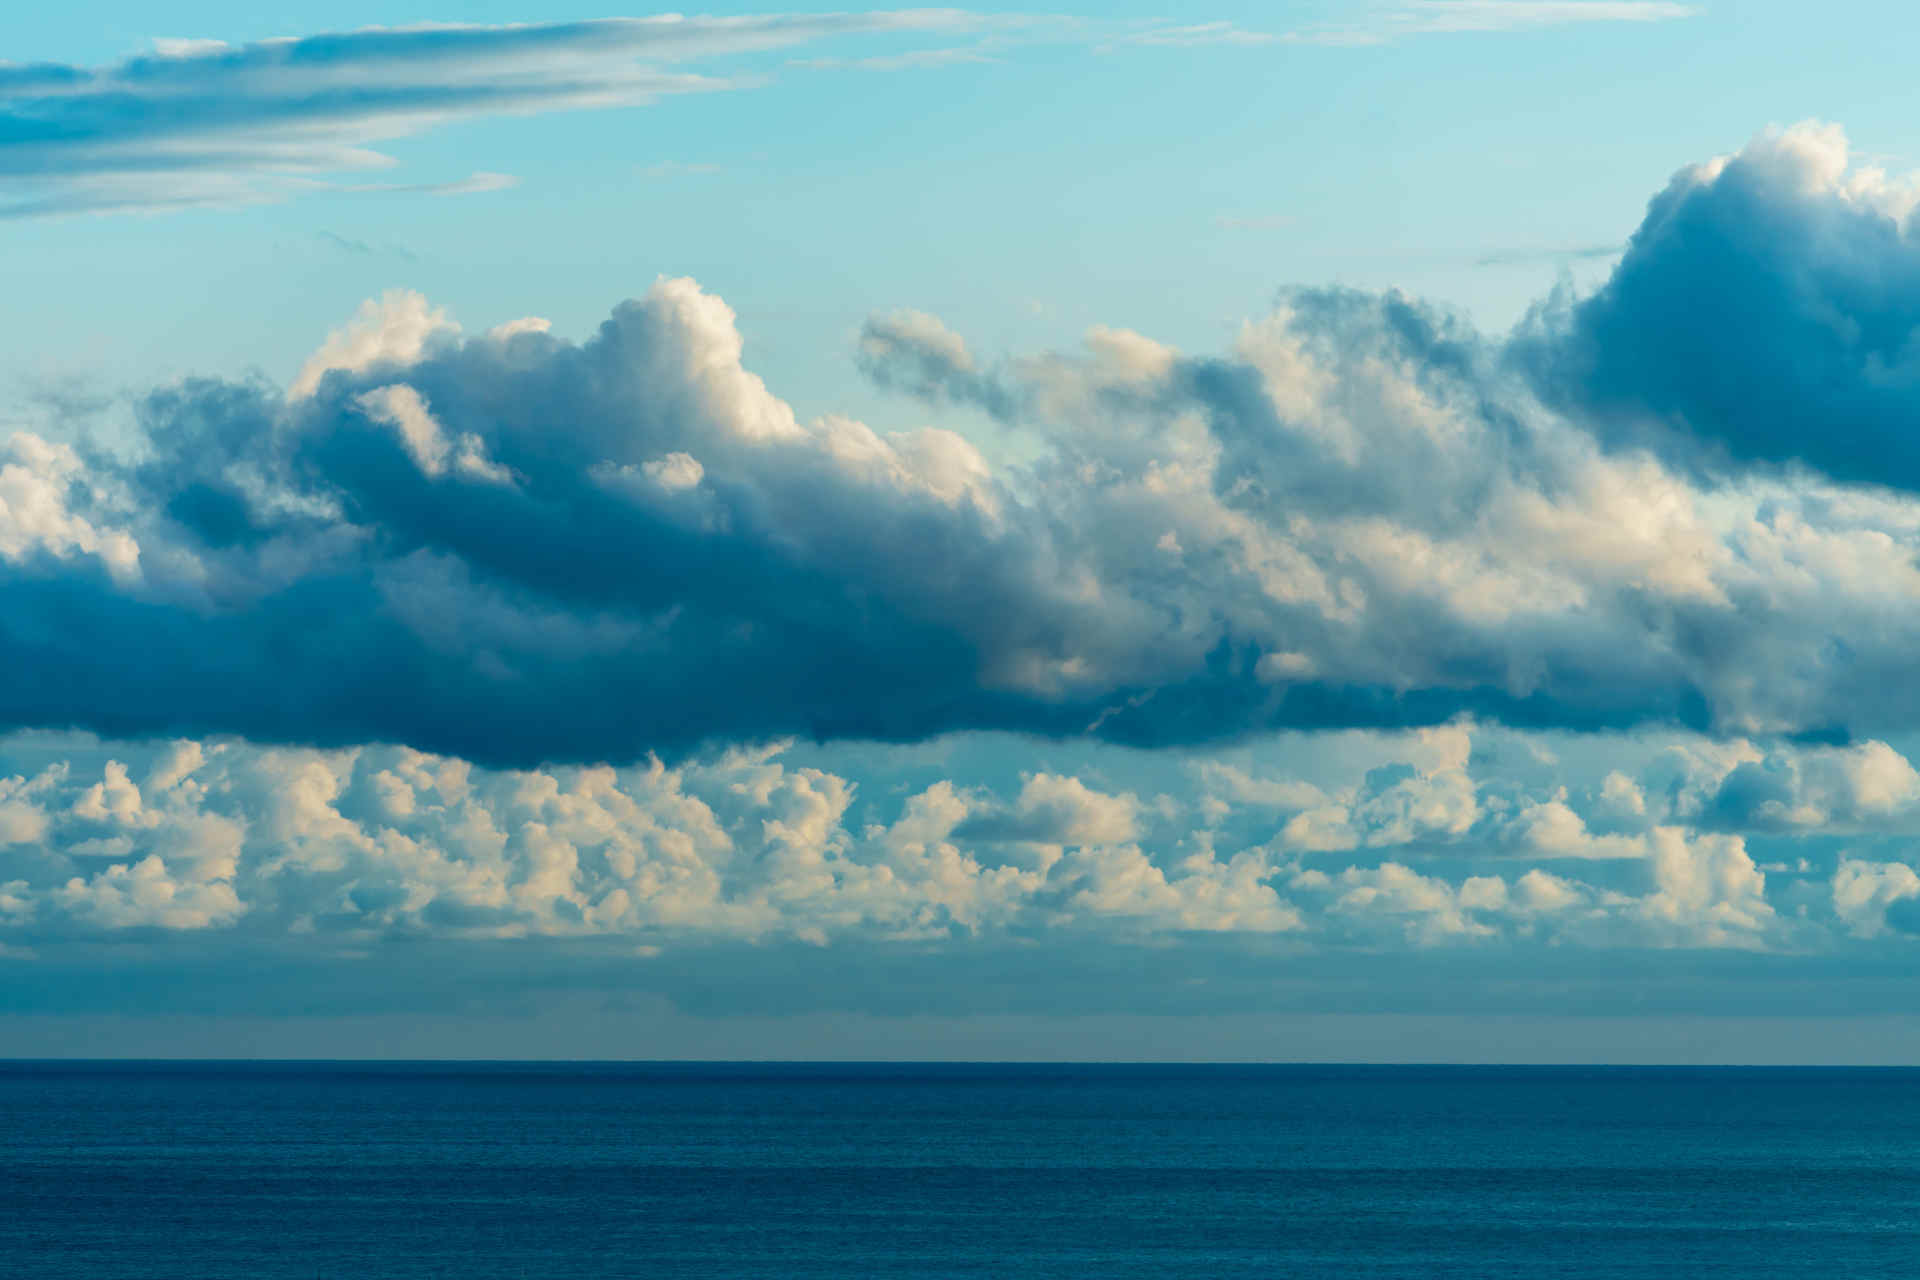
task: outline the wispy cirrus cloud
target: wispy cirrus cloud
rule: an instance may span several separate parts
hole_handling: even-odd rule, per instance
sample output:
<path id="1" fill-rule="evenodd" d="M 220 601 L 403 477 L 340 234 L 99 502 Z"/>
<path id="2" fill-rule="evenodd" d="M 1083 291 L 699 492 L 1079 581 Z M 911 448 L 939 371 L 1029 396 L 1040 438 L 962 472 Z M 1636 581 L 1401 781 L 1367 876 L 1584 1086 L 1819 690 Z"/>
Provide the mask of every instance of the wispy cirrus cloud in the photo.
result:
<path id="1" fill-rule="evenodd" d="M 979 46 L 934 48 L 855 58 L 826 57 L 792 60 L 788 65 L 813 70 L 901 71 L 963 64 L 984 64 L 997 60 L 986 51 L 990 46 L 984 44 Z"/>
<path id="2" fill-rule="evenodd" d="M 758 85 L 765 77 L 738 64 L 718 72 L 691 72 L 681 65 L 843 38 L 882 36 L 953 38 L 1017 21 L 942 8 L 858 13 L 720 18 L 671 15 L 508 26 L 438 25 L 367 29 L 231 45 L 216 40 L 159 39 L 151 53 L 103 67 L 44 64 L 0 65 L 0 217 L 270 201 L 311 189 L 315 175 L 391 168 L 395 162 L 376 145 L 459 120 L 504 113 L 524 114 L 640 105 L 671 95 L 722 91 Z M 497 188 L 502 176 L 481 174 L 457 183 L 385 183 L 379 189 L 453 193 Z"/>
<path id="3" fill-rule="evenodd" d="M 1625 246 L 1620 244 L 1584 245 L 1532 247 L 1514 247 L 1490 250 L 1475 257 L 1473 265 L 1483 267 L 1523 266 L 1603 260 L 1620 256 L 1625 250 Z"/>
<path id="4" fill-rule="evenodd" d="M 1702 10 L 1696 6 L 1659 0 L 1406 0 L 1402 4 L 1380 6 L 1360 21 L 1279 32 L 1250 29 L 1229 21 L 1149 25 L 1103 41 L 1098 50 L 1106 53 L 1122 47 L 1266 46 L 1277 43 L 1347 46 L 1382 44 L 1406 37 L 1431 34 L 1511 31 L 1593 23 L 1655 23 L 1697 16 Z"/>
<path id="5" fill-rule="evenodd" d="M 981 14 L 950 8 L 724 17 L 660 16 L 509 25 L 433 24 L 327 33 L 233 45 L 213 39 L 157 38 L 151 52 L 107 66 L 0 63 L 0 218 L 265 203 L 323 190 L 461 194 L 510 186 L 510 176 L 482 171 L 462 180 L 343 184 L 336 176 L 396 166 L 379 145 L 454 122 L 488 116 L 632 107 L 675 95 L 730 91 L 764 84 L 770 71 L 749 55 L 839 40 L 893 37 L 919 46 L 793 58 L 786 65 L 819 70 L 910 71 L 989 61 L 1013 45 L 1038 41 L 1115 48 L 1371 43 L 1427 32 L 1504 30 L 1599 21 L 1661 21 L 1697 12 L 1679 3 L 1600 0 L 1410 0 L 1359 26 L 1279 33 L 1251 30 L 1227 21 L 1129 26 L 1025 14 Z M 685 65 L 698 60 L 721 64 L 695 71 Z"/>
<path id="6" fill-rule="evenodd" d="M 424 183 L 396 183 L 358 184 L 345 189 L 358 192 L 384 192 L 441 195 L 460 195 L 482 193 L 507 189 L 517 185 L 519 180 L 514 175 L 477 170 L 466 178 L 444 182 Z"/>
<path id="7" fill-rule="evenodd" d="M 1388 21 L 1414 32 L 1493 31 L 1594 22 L 1661 22 L 1696 16 L 1702 11 L 1698 6 L 1655 0 L 1409 0 Z"/>
<path id="8" fill-rule="evenodd" d="M 1408 0 L 1400 5 L 1382 8 L 1364 22 L 1291 31 L 1282 38 L 1291 43 L 1355 45 L 1384 43 L 1406 37 L 1429 34 L 1502 32 L 1594 23 L 1656 23 L 1695 17 L 1703 11 L 1698 6 L 1661 0 Z"/>
<path id="9" fill-rule="evenodd" d="M 1256 46 L 1270 44 L 1281 38 L 1272 33 L 1245 29 L 1229 21 L 1212 21 L 1196 24 L 1174 25 L 1158 25 L 1109 40 L 1100 47 L 1104 52 L 1123 46 L 1190 47 L 1213 45 Z"/>
<path id="10" fill-rule="evenodd" d="M 405 246 L 392 243 L 378 244 L 323 229 L 315 233 L 315 239 L 342 252 L 363 256 L 390 255 L 409 262 L 417 261 L 419 256 Z"/>

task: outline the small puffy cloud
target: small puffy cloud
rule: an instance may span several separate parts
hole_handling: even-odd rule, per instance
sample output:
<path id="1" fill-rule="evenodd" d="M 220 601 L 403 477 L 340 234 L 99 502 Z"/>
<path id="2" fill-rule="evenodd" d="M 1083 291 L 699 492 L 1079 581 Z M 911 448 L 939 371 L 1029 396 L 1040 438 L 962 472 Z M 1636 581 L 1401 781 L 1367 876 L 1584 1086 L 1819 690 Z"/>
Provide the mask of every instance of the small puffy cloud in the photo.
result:
<path id="1" fill-rule="evenodd" d="M 48 814 L 35 804 L 24 800 L 7 799 L 0 801 L 0 845 L 16 845 L 37 843 L 46 835 L 49 822 Z"/>
<path id="2" fill-rule="evenodd" d="M 1618 770 L 1611 770 L 1603 781 L 1598 800 L 1597 809 L 1606 818 L 1619 822 L 1630 822 L 1642 818 L 1647 812 L 1646 798 L 1640 786 L 1631 778 Z"/>
<path id="3" fill-rule="evenodd" d="M 1328 804 L 1324 798 L 1300 794 L 1301 801 L 1321 800 L 1291 817 L 1278 835 L 1280 846 L 1300 852 L 1323 852 L 1366 847 L 1385 847 L 1456 840 L 1470 832 L 1483 817 L 1478 786 L 1467 770 L 1471 754 L 1471 731 L 1459 724 L 1420 730 L 1399 740 L 1393 761 L 1370 768 L 1358 785 Z"/>
<path id="4" fill-rule="evenodd" d="M 1773 923 L 1774 910 L 1765 897 L 1765 877 L 1752 860 L 1741 837 L 1721 834 L 1691 835 L 1677 828 L 1661 827 L 1651 833 L 1655 891 L 1640 904 L 1640 913 L 1678 943 L 1689 945 L 1759 945 L 1764 931 Z"/>
<path id="5" fill-rule="evenodd" d="M 1521 849 L 1536 856 L 1578 859 L 1637 859 L 1647 857 L 1648 847 L 1643 837 L 1622 835 L 1597 835 L 1590 830 L 1585 819 L 1568 804 L 1562 788 L 1552 797 L 1524 805 L 1509 822 L 1508 835 Z"/>
<path id="6" fill-rule="evenodd" d="M 1920 776 L 1905 757 L 1884 742 L 1870 741 L 1848 747 L 1776 751 L 1760 759 L 1741 761 L 1724 775 L 1700 816 L 1707 822 L 1737 830 L 1814 830 L 1845 831 L 1881 828 L 1911 817 L 1920 806 Z"/>
<path id="7" fill-rule="evenodd" d="M 64 561 L 80 556 L 96 559 L 115 580 L 129 585 L 137 581 L 140 574 L 140 549 L 137 540 L 123 529 L 102 527 L 71 508 L 71 491 L 87 479 L 84 464 L 72 447 L 24 431 L 14 433 L 7 442 L 8 461 L 0 464 L 0 560 L 17 565 L 46 554 Z"/>
<path id="8" fill-rule="evenodd" d="M 1459 888 L 1399 863 L 1387 861 L 1372 869 L 1350 868 L 1334 880 L 1338 893 L 1331 910 L 1353 916 L 1398 921 L 1411 941 L 1431 942 L 1449 938 L 1487 937 L 1494 933 L 1494 927 L 1476 917 L 1475 909 L 1497 905 L 1491 886 L 1482 880 Z"/>
<path id="9" fill-rule="evenodd" d="M 704 476 L 704 469 L 697 459 L 686 453 L 677 451 L 642 464 L 642 472 L 664 491 L 673 492 L 692 488 L 698 485 Z"/>
<path id="10" fill-rule="evenodd" d="M 1835 913 L 1856 935 L 1873 938 L 1888 927 L 1888 908 L 1900 903 L 1920 899 L 1920 877 L 1909 864 L 1898 862 L 1873 862 L 1855 858 L 1842 858 L 1831 881 L 1832 904 Z"/>
<path id="11" fill-rule="evenodd" d="M 1319 786 L 1298 778 L 1257 776 L 1224 761 L 1208 760 L 1200 763 L 1196 771 L 1205 785 L 1236 805 L 1248 805 L 1277 810 L 1306 810 L 1326 805 L 1328 798 Z"/>
<path id="12" fill-rule="evenodd" d="M 73 877 L 52 896 L 53 903 L 83 922 L 110 930 L 146 926 L 177 930 L 204 929 L 231 922 L 244 911 L 231 883 L 224 880 L 197 881 L 177 879 L 158 855 L 150 855 L 133 864 L 115 864 L 89 878 Z"/>
<path id="13" fill-rule="evenodd" d="M 1266 882 L 1276 870 L 1256 854 L 1242 854 L 1224 863 L 1205 853 L 1191 855 L 1170 872 L 1153 862 L 1137 845 L 1124 844 L 1082 849 L 1067 856 L 1049 877 L 1064 883 L 1067 910 L 1101 919 L 1122 918 L 1168 929 L 1199 932 L 1282 933 L 1303 928 L 1303 916 Z"/>
<path id="14" fill-rule="evenodd" d="M 105 767 L 103 780 L 90 786 L 74 805 L 72 811 L 75 816 L 98 822 L 110 822 L 125 826 L 142 825 L 145 816 L 140 790 L 130 779 L 125 764 L 109 760 Z"/>
<path id="15" fill-rule="evenodd" d="M 1079 778 L 1043 773 L 1029 775 L 1013 805 L 997 812 L 983 813 L 970 820 L 959 832 L 965 837 L 984 841 L 1013 841 L 1045 845 L 1074 846 L 1123 844 L 1136 838 L 1139 826 L 1139 803 L 1132 794 L 1111 795 L 1088 787 Z"/>

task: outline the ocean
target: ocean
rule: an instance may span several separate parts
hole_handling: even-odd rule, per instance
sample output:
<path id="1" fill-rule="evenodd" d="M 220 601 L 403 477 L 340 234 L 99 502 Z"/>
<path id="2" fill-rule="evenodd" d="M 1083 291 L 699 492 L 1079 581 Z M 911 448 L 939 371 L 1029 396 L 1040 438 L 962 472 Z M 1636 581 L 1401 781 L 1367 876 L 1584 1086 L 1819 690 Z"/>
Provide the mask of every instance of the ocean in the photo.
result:
<path id="1" fill-rule="evenodd" d="M 236 1064 L 0 1062 L 0 1276 L 7 1280 L 277 1278 L 888 1277 L 1888 1277 L 1920 1274 L 1920 1072 L 1909 1070 L 1397 1067 L 655 1064 Z"/>

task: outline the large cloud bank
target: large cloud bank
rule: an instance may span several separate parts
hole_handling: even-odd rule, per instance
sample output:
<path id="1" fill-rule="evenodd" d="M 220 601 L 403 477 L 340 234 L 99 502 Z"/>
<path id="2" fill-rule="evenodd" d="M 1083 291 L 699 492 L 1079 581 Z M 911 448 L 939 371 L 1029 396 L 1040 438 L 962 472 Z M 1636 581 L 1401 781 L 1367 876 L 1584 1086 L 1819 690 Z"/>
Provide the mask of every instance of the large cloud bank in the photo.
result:
<path id="1" fill-rule="evenodd" d="M 1849 165 L 1836 131 L 1804 127 L 1762 136 L 1735 158 L 1687 171 L 1659 197 L 1611 281 L 1589 300 L 1550 304 L 1505 345 L 1404 297 L 1294 291 L 1222 356 L 1188 356 L 1136 333 L 1095 328 L 1081 352 L 993 362 L 932 316 L 906 312 L 872 318 L 855 354 L 870 375 L 913 396 L 977 406 L 1034 439 L 1033 463 L 997 465 L 952 429 L 884 433 L 840 416 L 805 423 L 747 367 L 732 311 L 689 279 L 662 279 L 578 344 L 529 319 L 466 337 L 417 294 L 388 294 L 330 337 L 290 387 L 193 379 L 146 396 L 132 444 L 19 433 L 0 478 L 0 722 L 129 736 L 222 734 L 323 748 L 381 741 L 498 765 L 674 758 L 701 743 L 782 737 L 911 739 L 963 729 L 1004 729 L 1150 745 L 1211 742 L 1271 729 L 1432 725 L 1461 714 L 1539 728 L 1684 724 L 1711 733 L 1880 736 L 1920 724 L 1918 502 L 1902 416 L 1916 386 L 1906 320 L 1920 305 L 1906 188 Z"/>

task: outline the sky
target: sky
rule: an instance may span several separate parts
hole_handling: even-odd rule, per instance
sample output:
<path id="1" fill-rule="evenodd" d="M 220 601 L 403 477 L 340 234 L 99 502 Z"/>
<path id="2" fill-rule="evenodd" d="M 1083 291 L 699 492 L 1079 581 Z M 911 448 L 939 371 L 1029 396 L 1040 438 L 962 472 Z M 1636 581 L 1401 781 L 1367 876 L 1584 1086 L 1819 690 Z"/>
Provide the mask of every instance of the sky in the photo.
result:
<path id="1" fill-rule="evenodd" d="M 355 4 L 81 3 L 27 14 L 0 55 L 0 927 L 0 1056 L 83 1056 L 1737 1062 L 1920 1062 L 1920 667 L 1920 118 L 1893 7 L 1522 0 L 1027 9 L 540 11 L 498 0 L 437 12 Z"/>

